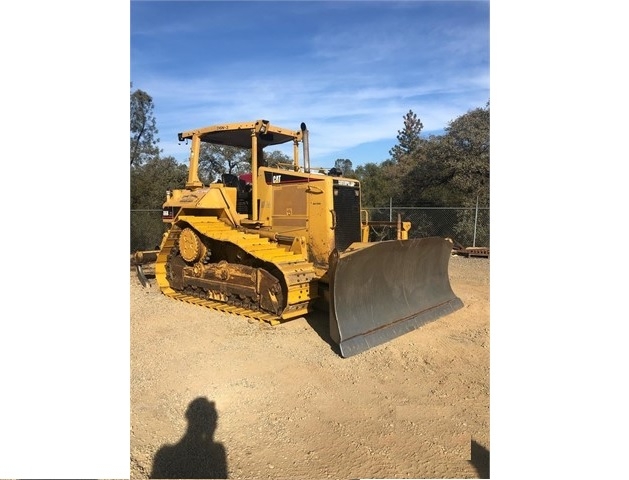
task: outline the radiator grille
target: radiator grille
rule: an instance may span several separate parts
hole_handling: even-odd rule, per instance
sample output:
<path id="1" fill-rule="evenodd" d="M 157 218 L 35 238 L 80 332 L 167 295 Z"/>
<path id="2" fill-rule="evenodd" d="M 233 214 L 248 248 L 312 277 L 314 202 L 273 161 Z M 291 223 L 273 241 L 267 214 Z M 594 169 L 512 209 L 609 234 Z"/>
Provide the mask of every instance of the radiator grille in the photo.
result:
<path id="1" fill-rule="evenodd" d="M 335 247 L 340 251 L 345 250 L 350 244 L 361 240 L 360 205 L 360 196 L 358 186 L 346 186 L 334 185 L 334 209 L 336 218 L 335 239 Z"/>

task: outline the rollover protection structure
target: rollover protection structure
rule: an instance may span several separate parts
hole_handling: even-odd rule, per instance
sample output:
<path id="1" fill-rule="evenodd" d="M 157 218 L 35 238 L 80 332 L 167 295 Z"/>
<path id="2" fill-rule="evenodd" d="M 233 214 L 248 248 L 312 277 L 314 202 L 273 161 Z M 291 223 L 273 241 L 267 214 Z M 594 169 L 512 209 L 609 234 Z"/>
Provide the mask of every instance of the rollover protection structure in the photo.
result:
<path id="1" fill-rule="evenodd" d="M 175 299 L 275 324 L 308 314 L 317 303 L 329 309 L 330 338 L 338 345 L 341 356 L 348 357 L 390 340 L 462 307 L 462 301 L 453 293 L 448 276 L 448 265 L 452 247 L 451 240 L 437 237 L 408 239 L 409 222 L 398 222 L 398 240 L 368 243 L 369 221 L 361 206 L 360 181 L 340 176 L 333 170 L 310 169 L 308 130 L 303 122 L 299 131 L 274 126 L 266 119 L 251 122 L 215 125 L 179 133 L 179 140 L 191 142 L 189 174 L 185 188 L 168 192 L 163 208 L 163 220 L 169 226 L 158 251 L 136 253 L 139 276 L 143 279 L 142 263 L 154 261 L 156 282 L 164 294 Z M 200 146 L 202 142 L 250 149 L 251 155 L 251 176 L 223 175 L 220 183 L 203 185 L 198 176 Z M 293 142 L 293 161 L 290 165 L 266 166 L 263 148 Z M 300 142 L 303 146 L 303 165 L 299 164 Z"/>

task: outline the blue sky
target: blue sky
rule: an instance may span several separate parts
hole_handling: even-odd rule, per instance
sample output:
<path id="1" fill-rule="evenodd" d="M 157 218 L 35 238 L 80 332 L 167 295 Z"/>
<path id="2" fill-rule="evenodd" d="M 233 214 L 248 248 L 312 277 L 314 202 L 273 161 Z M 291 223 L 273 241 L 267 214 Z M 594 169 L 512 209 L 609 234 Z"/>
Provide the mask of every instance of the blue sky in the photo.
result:
<path id="1" fill-rule="evenodd" d="M 412 109 L 424 124 L 422 135 L 441 134 L 449 122 L 472 109 L 484 106 L 490 100 L 489 1 L 348 1 L 256 1 L 132 1 L 130 13 L 130 72 L 133 89 L 142 89 L 152 96 L 162 152 L 187 163 L 189 146 L 177 142 L 177 132 L 219 123 L 267 119 L 280 126 L 297 129 L 303 120 L 310 130 L 310 153 L 313 166 L 330 167 L 337 158 L 349 158 L 355 166 L 370 162 L 379 163 L 387 159 L 389 150 L 397 143 L 396 134 L 403 126 L 403 116 Z M 281 150 L 290 152 L 290 145 Z"/>
<path id="2" fill-rule="evenodd" d="M 385 159 L 408 109 L 417 112 L 427 130 L 443 128 L 451 119 L 489 100 L 489 3 L 420 2 L 344 5 L 339 2 L 287 2 L 280 5 L 206 2 L 187 3 L 62 2 L 5 2 L 2 20 L 3 60 L 2 117 L 4 121 L 3 194 L 9 203 L 2 240 L 4 269 L 11 277 L 0 305 L 0 360 L 4 390 L 20 394 L 3 396 L 0 478 L 129 478 L 129 242 L 128 98 L 130 81 L 154 96 L 162 149 L 186 161 L 187 149 L 174 141 L 179 130 L 220 122 L 263 116 L 285 127 L 307 121 L 312 135 L 311 147 L 322 160 L 349 157 L 353 162 Z M 617 300 L 626 297 L 626 281 L 610 281 L 629 269 L 627 256 L 617 249 L 596 250 L 596 257 L 583 257 L 584 240 L 570 241 L 583 231 L 598 238 L 622 229 L 627 203 L 627 113 L 629 106 L 626 15 L 622 2 L 493 2 L 491 12 L 491 154 L 492 478 L 512 478 L 512 465 L 522 466 L 522 453 L 533 450 L 539 461 L 528 466 L 532 477 L 543 463 L 547 477 L 616 478 L 624 468 L 624 442 L 590 442 L 576 463 L 574 453 L 583 451 L 585 438 L 608 438 L 629 428 L 624 390 L 626 338 Z M 71 287 L 73 301 L 58 288 L 29 289 L 34 273 L 24 262 L 33 258 L 46 258 L 46 272 L 53 272 L 54 284 Z M 549 235 L 564 240 L 560 250 L 549 247 Z M 260 95 L 253 102 L 249 90 L 255 84 Z M 91 316 L 85 305 L 98 305 L 98 313 Z M 43 436 L 24 426 L 26 417 Z M 593 378 L 602 388 L 583 388 Z M 69 234 L 51 234 L 57 225 Z M 83 259 L 91 259 L 89 278 Z"/>

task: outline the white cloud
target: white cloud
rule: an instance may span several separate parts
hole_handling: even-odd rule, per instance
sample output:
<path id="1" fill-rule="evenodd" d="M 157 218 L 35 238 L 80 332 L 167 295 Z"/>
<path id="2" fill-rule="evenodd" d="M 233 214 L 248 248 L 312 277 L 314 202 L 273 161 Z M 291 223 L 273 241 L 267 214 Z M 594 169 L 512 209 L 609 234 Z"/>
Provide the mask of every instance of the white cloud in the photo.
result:
<path id="1" fill-rule="evenodd" d="M 443 11 L 430 19 L 418 14 L 416 7 L 397 3 L 385 12 L 377 4 L 358 11 L 345 4 L 335 5 L 331 1 L 309 5 L 311 17 L 301 12 L 295 21 L 303 22 L 304 32 L 315 32 L 309 37 L 295 38 L 279 29 L 273 33 L 280 38 L 260 44 L 258 37 L 250 39 L 254 48 L 229 50 L 230 56 L 220 56 L 228 48 L 230 38 L 221 38 L 222 44 L 202 49 L 196 44 L 191 44 L 188 60 L 193 59 L 193 66 L 182 61 L 182 67 L 175 70 L 164 67 L 165 58 L 134 60 L 133 69 L 141 81 L 133 86 L 147 91 L 154 99 L 161 149 L 185 162 L 188 154 L 186 147 L 178 145 L 176 133 L 183 130 L 225 122 L 250 121 L 261 117 L 284 127 L 297 128 L 302 121 L 307 123 L 311 132 L 311 152 L 313 156 L 346 156 L 344 152 L 368 142 L 388 141 L 393 145 L 406 113 L 412 109 L 424 123 L 424 132 L 442 130 L 449 122 L 472 108 L 482 107 L 489 99 L 489 78 L 488 17 L 478 23 L 456 18 L 459 10 Z M 246 20 L 239 19 L 239 33 L 253 27 Z M 386 15 L 367 16 L 367 12 L 383 11 Z M 180 23 L 158 27 L 162 32 Z M 299 43 L 299 51 L 289 47 L 292 43 Z M 161 67 L 151 69 L 151 62 L 157 62 Z M 362 15 L 354 21 L 351 12 Z M 316 23 L 322 16 L 329 21 Z M 242 42 L 244 38 L 234 37 L 235 42 Z"/>

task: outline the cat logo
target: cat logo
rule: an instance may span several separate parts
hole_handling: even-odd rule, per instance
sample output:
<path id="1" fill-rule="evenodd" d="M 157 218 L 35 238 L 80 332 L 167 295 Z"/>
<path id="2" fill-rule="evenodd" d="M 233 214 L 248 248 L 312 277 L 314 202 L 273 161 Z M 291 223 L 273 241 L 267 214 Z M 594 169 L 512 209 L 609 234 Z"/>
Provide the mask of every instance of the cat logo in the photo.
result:
<path id="1" fill-rule="evenodd" d="M 273 175 L 272 182 L 273 183 L 281 183 L 281 175 Z"/>

